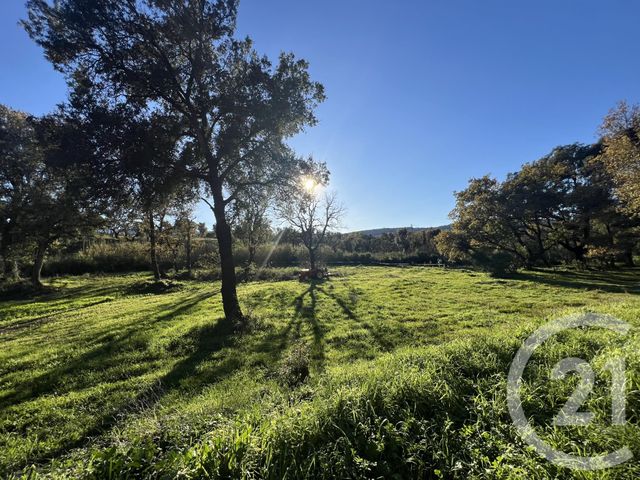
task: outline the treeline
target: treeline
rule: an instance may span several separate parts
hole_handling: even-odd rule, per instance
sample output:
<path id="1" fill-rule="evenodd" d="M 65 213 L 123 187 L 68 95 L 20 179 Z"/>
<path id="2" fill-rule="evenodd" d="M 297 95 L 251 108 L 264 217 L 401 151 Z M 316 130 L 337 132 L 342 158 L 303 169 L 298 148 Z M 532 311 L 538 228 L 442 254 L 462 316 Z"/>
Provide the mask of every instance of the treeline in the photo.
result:
<path id="1" fill-rule="evenodd" d="M 37 117 L 0 105 L 0 240 L 1 280 L 12 283 L 28 277 L 34 286 L 41 287 L 41 276 L 106 272 L 151 271 L 158 280 L 170 274 L 205 270 L 219 278 L 222 265 L 219 235 L 214 224 L 211 229 L 194 218 L 194 207 L 201 198 L 207 201 L 207 187 L 173 170 L 172 146 L 175 140 L 162 122 L 154 124 L 142 118 L 134 121 L 73 94 L 70 105 L 51 115 Z M 246 279 L 257 266 L 288 267 L 306 264 L 313 268 L 325 263 L 435 262 L 439 259 L 434 240 L 439 230 L 415 232 L 404 229 L 378 236 L 335 233 L 344 209 L 327 190 L 329 173 L 325 166 L 312 159 L 287 159 L 288 176 L 277 177 L 278 184 L 260 188 L 244 187 L 244 194 L 226 203 L 226 219 L 231 235 L 233 265 Z M 285 221 L 287 228 L 274 228 L 275 220 Z"/>
<path id="2" fill-rule="evenodd" d="M 149 234 L 142 221 L 126 228 L 120 223 L 114 228 L 103 228 L 90 235 L 58 242 L 51 246 L 49 256 L 42 269 L 43 275 L 76 275 L 90 273 L 119 273 L 151 270 Z M 411 232 L 402 227 L 395 232 L 376 236 L 359 233 L 329 233 L 317 252 L 317 261 L 323 265 L 367 265 L 383 263 L 436 263 L 445 261 L 437 250 L 435 241 L 440 229 L 429 229 Z M 197 276 L 207 278 L 218 275 L 219 261 L 217 242 L 214 234 L 202 223 L 192 222 L 191 232 L 184 228 L 173 228 L 175 220 L 165 219 L 165 224 L 156 229 L 156 261 L 162 277 L 178 275 Z M 268 226 L 261 243 L 252 246 L 242 232 L 239 224 L 234 227 L 234 261 L 243 280 L 258 278 L 260 269 L 291 267 L 298 267 L 309 264 L 309 252 L 301 240 L 299 232 L 291 228 L 275 230 L 265 218 Z M 28 274 L 31 259 L 26 255 L 19 267 Z"/>
<path id="3" fill-rule="evenodd" d="M 488 176 L 471 180 L 466 190 L 456 193 L 456 206 L 451 215 L 453 221 L 452 230 L 444 233 L 437 240 L 439 250 L 450 260 L 471 262 L 498 273 L 504 273 L 524 267 L 547 266 L 562 263 L 572 263 L 580 266 L 611 267 L 621 263 L 633 267 L 640 236 L 640 109 L 622 103 L 607 115 L 601 127 L 602 140 L 592 145 L 575 144 L 559 147 L 543 158 L 523 166 L 520 171 L 511 174 L 502 182 Z"/>
<path id="4" fill-rule="evenodd" d="M 500 274 L 523 268 L 568 264 L 608 269 L 617 265 L 634 266 L 640 235 L 640 219 L 637 199 L 640 117 L 637 108 L 621 104 L 604 119 L 601 140 L 593 145 L 574 144 L 555 148 L 550 154 L 525 166 L 502 181 L 487 176 L 471 180 L 465 190 L 457 193 L 451 230 L 429 229 L 415 231 L 405 228 L 379 235 L 331 232 L 341 210 L 313 191 L 317 184 L 288 191 L 287 196 L 256 194 L 235 205 L 229 216 L 234 264 L 243 280 L 252 279 L 259 267 L 291 267 L 309 264 L 441 263 L 476 266 Z M 83 165 L 56 162 L 65 145 L 60 143 L 60 125 L 0 106 L 0 144 L 3 154 L 0 175 L 2 180 L 0 250 L 5 281 L 29 274 L 36 285 L 42 272 L 49 275 L 151 270 L 158 278 L 183 272 L 190 275 L 197 269 L 209 276 L 219 277 L 220 253 L 216 232 L 194 218 L 194 205 L 198 199 L 193 188 L 175 188 L 169 196 L 161 186 L 121 197 L 117 205 L 110 194 L 105 201 Z M 293 222 L 286 228 L 274 228 L 274 220 L 281 217 L 283 201 Z M 329 176 L 322 165 L 311 163 L 316 173 L 303 179 Z M 321 206 L 334 208 L 332 215 L 318 213 Z"/>

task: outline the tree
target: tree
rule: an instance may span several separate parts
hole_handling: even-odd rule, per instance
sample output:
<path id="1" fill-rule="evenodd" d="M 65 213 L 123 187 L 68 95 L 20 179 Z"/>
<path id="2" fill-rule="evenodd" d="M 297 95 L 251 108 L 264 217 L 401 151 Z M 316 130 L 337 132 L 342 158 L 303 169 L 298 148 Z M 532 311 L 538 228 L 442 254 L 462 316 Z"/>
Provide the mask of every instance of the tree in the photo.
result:
<path id="1" fill-rule="evenodd" d="M 451 262 L 465 262 L 470 260 L 471 245 L 469 244 L 470 240 L 463 232 L 456 231 L 450 230 L 452 231 L 443 231 L 434 239 L 438 253 Z"/>
<path id="2" fill-rule="evenodd" d="M 57 241 L 72 238 L 91 233 L 102 221 L 96 211 L 84 205 L 83 194 L 78 192 L 78 182 L 83 180 L 77 178 L 74 172 L 55 170 L 45 167 L 45 169 L 36 172 L 37 178 L 33 184 L 30 205 L 27 210 L 22 228 L 26 237 L 35 243 L 35 249 L 33 267 L 31 279 L 35 287 L 41 287 L 41 274 L 45 257 L 49 248 Z"/>
<path id="3" fill-rule="evenodd" d="M 297 231 L 300 239 L 308 252 L 310 269 L 317 270 L 317 255 L 319 247 L 323 244 L 328 231 L 337 227 L 344 212 L 342 205 L 338 203 L 336 195 L 328 193 L 322 191 L 328 183 L 329 173 L 324 164 L 309 161 L 296 182 L 279 201 L 278 208 L 279 216 Z"/>
<path id="4" fill-rule="evenodd" d="M 156 114 L 146 118 L 130 117 L 126 122 L 129 126 L 122 151 L 122 168 L 130 183 L 130 195 L 138 210 L 142 212 L 146 220 L 149 243 L 151 267 L 156 281 L 161 279 L 161 271 L 158 256 L 158 244 L 165 228 L 166 217 L 171 212 L 177 215 L 184 214 L 195 201 L 198 191 L 195 180 L 178 174 L 173 170 L 176 138 L 175 126 L 168 118 Z"/>
<path id="5" fill-rule="evenodd" d="M 184 250 L 184 256 L 185 260 L 184 265 L 187 269 L 189 275 L 192 275 L 193 261 L 192 257 L 193 249 L 193 238 L 197 235 L 196 224 L 193 219 L 193 202 L 186 197 L 180 201 L 178 196 L 176 202 L 166 211 L 162 218 L 159 233 L 161 240 L 168 250 L 173 263 L 173 268 L 176 273 L 180 264 L 179 260 L 181 248 Z M 169 216 L 174 220 L 172 221 L 167 216 Z"/>
<path id="6" fill-rule="evenodd" d="M 406 228 L 400 228 L 396 233 L 396 242 L 401 249 L 403 254 L 407 254 L 410 248 L 411 243 L 410 241 L 409 230 Z"/>
<path id="7" fill-rule="evenodd" d="M 560 245 L 569 252 L 578 261 L 584 263 L 589 248 L 593 240 L 594 224 L 599 221 L 606 210 L 613 207 L 613 201 L 610 181 L 593 160 L 600 150 L 600 144 L 590 145 L 573 144 L 555 148 L 546 156 L 529 164 L 525 164 L 519 172 L 510 175 L 502 187 L 515 217 L 521 221 L 520 233 L 532 264 L 540 260 L 548 263 L 547 252 L 555 246 Z"/>
<path id="8" fill-rule="evenodd" d="M 635 221 L 623 212 L 613 191 L 613 182 L 601 163 L 595 160 L 601 151 L 601 144 L 589 145 L 574 144 L 555 148 L 551 153 L 536 161 L 523 166 L 520 171 L 508 175 L 504 183 L 488 177 L 471 180 L 467 189 L 456 194 L 457 200 L 456 207 L 452 213 L 453 225 L 451 232 L 438 240 L 439 251 L 447 252 L 450 258 L 465 256 L 483 263 L 501 263 L 510 267 L 547 265 L 552 261 L 564 260 L 566 255 L 585 265 L 590 258 L 611 265 L 615 260 L 622 259 L 628 264 L 632 264 L 635 233 Z"/>
<path id="9" fill-rule="evenodd" d="M 179 211 L 175 221 L 175 227 L 184 247 L 186 266 L 189 276 L 192 276 L 193 264 L 193 238 L 197 236 L 198 232 L 198 227 L 193 218 L 193 205 L 184 205 Z"/>
<path id="10" fill-rule="evenodd" d="M 1 147 L 3 160 L 0 167 L 0 175 L 2 187 L 2 210 L 4 228 L 2 234 L 2 252 L 5 262 L 10 248 L 34 249 L 31 279 L 34 286 L 41 287 L 41 272 L 48 249 L 56 241 L 77 236 L 91 231 L 101 224 L 102 218 L 98 215 L 99 207 L 94 201 L 89 191 L 90 176 L 83 169 L 67 168 L 59 164 L 58 160 L 72 130 L 60 117 L 54 115 L 37 119 L 2 107 L 0 116 L 2 137 Z"/>
<path id="11" fill-rule="evenodd" d="M 234 223 L 234 233 L 237 238 L 244 243 L 248 250 L 247 267 L 255 262 L 256 250 L 258 246 L 265 243 L 271 238 L 272 234 L 271 226 L 267 214 L 270 199 L 268 194 L 259 190 L 251 194 L 241 201 L 236 202 L 235 208 L 236 212 Z"/>
<path id="12" fill-rule="evenodd" d="M 24 238 L 21 234 L 19 229 L 29 203 L 31 173 L 37 170 L 41 159 L 38 149 L 33 126 L 28 120 L 28 115 L 0 104 L 0 255 L 2 259 L 2 277 L 9 280 L 17 280 L 19 273 L 17 258 L 19 254 L 20 246 L 24 247 Z"/>
<path id="13" fill-rule="evenodd" d="M 141 236 L 142 226 L 144 219 L 132 201 L 126 204 L 118 205 L 108 209 L 104 214 L 106 218 L 105 223 L 105 228 L 103 232 L 111 236 L 117 240 L 122 239 L 131 241 Z"/>
<path id="14" fill-rule="evenodd" d="M 232 38 L 236 20 L 237 0 L 197 0 L 179 1 L 143 0 L 114 1 L 110 0 L 59 0 L 52 6 L 41 0 L 28 0 L 28 20 L 23 23 L 31 37 L 44 48 L 48 59 L 59 69 L 69 74 L 81 69 L 91 76 L 99 88 L 108 89 L 113 100 L 139 102 L 151 109 L 160 109 L 176 118 L 182 129 L 175 171 L 205 183 L 215 219 L 221 266 L 223 307 L 227 319 L 241 322 L 243 318 L 236 292 L 236 279 L 227 206 L 244 196 L 247 188 L 277 183 L 288 176 L 295 162 L 284 140 L 316 122 L 312 109 L 324 99 L 323 86 L 310 80 L 307 62 L 295 59 L 292 54 L 282 54 L 276 66 L 255 52 L 249 39 L 237 40 Z"/>
<path id="15" fill-rule="evenodd" d="M 69 167 L 88 169 L 91 173 L 95 195 L 102 199 L 106 207 L 104 211 L 111 220 L 120 217 L 130 217 L 131 212 L 136 212 L 142 231 L 149 240 L 150 268 L 156 281 L 160 280 L 162 273 L 160 267 L 158 247 L 168 210 L 177 210 L 183 205 L 193 201 L 197 193 L 197 182 L 193 179 L 176 173 L 174 168 L 177 160 L 176 145 L 180 136 L 181 129 L 174 118 L 159 111 L 149 111 L 137 102 L 112 104 L 107 93 L 97 88 L 95 81 L 88 76 L 86 71 L 77 70 L 70 81 L 71 93 L 68 103 L 61 108 L 57 115 L 73 128 L 73 141 L 82 147 L 73 155 L 69 155 L 69 145 L 58 162 Z"/>
<path id="16" fill-rule="evenodd" d="M 616 108 L 612 109 L 604 119 L 600 129 L 604 149 L 599 158 L 615 182 L 617 194 L 623 202 L 624 206 L 631 215 L 640 216 L 640 105 L 630 105 L 625 102 L 620 102 Z"/>
<path id="17" fill-rule="evenodd" d="M 503 191 L 501 183 L 494 179 L 487 176 L 470 180 L 468 187 L 463 191 L 456 193 L 456 206 L 450 215 L 453 221 L 452 232 L 446 238 L 451 239 L 454 245 L 463 246 L 467 248 L 466 254 L 476 254 L 485 257 L 490 257 L 493 252 L 504 252 L 511 256 L 514 266 L 526 265 L 529 261 L 526 245 L 519 233 L 519 222 L 512 209 L 509 197 Z"/>

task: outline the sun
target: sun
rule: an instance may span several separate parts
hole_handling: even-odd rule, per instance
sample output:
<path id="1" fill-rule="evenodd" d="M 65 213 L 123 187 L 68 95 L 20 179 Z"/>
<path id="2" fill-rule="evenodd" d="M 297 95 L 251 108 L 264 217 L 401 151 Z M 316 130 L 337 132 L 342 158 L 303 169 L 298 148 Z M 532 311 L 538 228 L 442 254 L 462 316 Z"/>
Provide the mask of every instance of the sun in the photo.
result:
<path id="1" fill-rule="evenodd" d="M 302 182 L 302 184 L 305 190 L 309 193 L 314 193 L 317 188 L 319 185 L 313 178 L 309 177 L 303 177 Z"/>

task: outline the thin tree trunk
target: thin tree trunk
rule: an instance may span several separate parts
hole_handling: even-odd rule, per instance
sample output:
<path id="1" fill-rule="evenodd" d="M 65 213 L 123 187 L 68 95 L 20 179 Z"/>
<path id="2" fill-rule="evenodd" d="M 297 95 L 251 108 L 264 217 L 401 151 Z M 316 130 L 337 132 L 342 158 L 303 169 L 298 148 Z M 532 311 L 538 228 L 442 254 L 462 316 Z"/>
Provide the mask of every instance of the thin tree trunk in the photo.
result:
<path id="1" fill-rule="evenodd" d="M 20 271 L 18 265 L 18 261 L 14 259 L 10 260 L 9 259 L 10 267 L 10 276 L 11 280 L 15 281 L 19 281 L 20 279 Z"/>
<path id="2" fill-rule="evenodd" d="M 11 267 L 9 258 L 7 258 L 6 254 L 0 254 L 1 257 L 2 255 L 2 278 L 5 280 L 10 280 L 10 273 Z"/>
<path id="3" fill-rule="evenodd" d="M 313 248 L 309 248 L 309 255 L 310 269 L 312 272 L 316 270 L 316 258 L 315 251 Z"/>
<path id="4" fill-rule="evenodd" d="M 0 240 L 0 255 L 2 258 L 2 278 L 8 281 L 16 280 L 17 267 L 17 263 L 9 257 L 8 251 L 9 249 L 7 240 L 8 234 L 5 230 Z"/>
<path id="5" fill-rule="evenodd" d="M 149 230 L 150 252 L 151 267 L 155 280 L 158 281 L 161 279 L 161 274 L 158 261 L 157 254 L 157 244 L 155 224 L 152 212 L 149 212 L 148 218 L 149 224 Z"/>
<path id="6" fill-rule="evenodd" d="M 20 280 L 20 274 L 17 261 L 13 259 L 7 257 L 3 257 L 2 266 L 3 272 L 2 276 L 5 281 L 14 282 Z"/>
<path id="7" fill-rule="evenodd" d="M 255 244 L 251 243 L 250 243 L 248 247 L 248 260 L 247 264 L 249 265 L 253 264 L 255 260 L 256 248 Z"/>
<path id="8" fill-rule="evenodd" d="M 222 186 L 217 182 L 210 182 L 214 200 L 213 211 L 216 220 L 216 224 L 215 228 L 220 258 L 221 274 L 221 291 L 223 306 L 225 317 L 228 321 L 233 322 L 244 323 L 244 317 L 241 310 L 237 295 L 236 285 L 237 281 L 233 256 L 232 236 L 230 227 L 227 221 L 225 213 L 225 205 L 222 190 Z"/>
<path id="9" fill-rule="evenodd" d="M 38 242 L 35 255 L 33 268 L 32 275 L 32 283 L 34 287 L 38 288 L 42 287 L 41 276 L 45 256 L 48 245 L 47 242 Z"/>
<path id="10" fill-rule="evenodd" d="M 186 256 L 187 268 L 189 276 L 193 275 L 192 274 L 192 247 L 191 228 L 191 224 L 190 219 L 187 224 L 188 228 L 187 232 L 186 245 Z"/>

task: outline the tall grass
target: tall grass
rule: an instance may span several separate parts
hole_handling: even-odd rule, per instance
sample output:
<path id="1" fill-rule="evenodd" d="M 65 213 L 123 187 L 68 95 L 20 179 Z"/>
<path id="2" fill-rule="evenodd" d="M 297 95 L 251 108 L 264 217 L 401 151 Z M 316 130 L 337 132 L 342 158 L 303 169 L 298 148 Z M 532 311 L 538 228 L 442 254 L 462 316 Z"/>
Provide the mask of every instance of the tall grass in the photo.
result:
<path id="1" fill-rule="evenodd" d="M 500 335 L 483 341 L 456 341 L 443 346 L 401 351 L 374 361 L 336 369 L 319 384 L 293 392 L 290 405 L 276 410 L 257 410 L 210 432 L 205 439 L 184 450 L 167 452 L 151 439 L 142 437 L 125 446 L 96 451 L 80 471 L 89 478 L 258 478 L 273 479 L 298 478 L 576 478 L 638 478 L 640 466 L 637 462 L 602 473 L 576 472 L 554 465 L 540 457 L 519 438 L 509 417 L 506 405 L 506 372 L 519 342 L 511 336 Z M 585 339 L 583 335 L 569 335 L 565 341 L 551 345 L 530 366 L 533 373 L 526 378 L 524 408 L 534 417 L 539 432 L 554 447 L 578 455 L 606 453 L 626 443 L 637 451 L 640 447 L 640 437 L 635 423 L 625 428 L 607 429 L 600 425 L 575 429 L 561 429 L 550 425 L 556 406 L 547 402 L 551 398 L 565 399 L 572 390 L 561 384 L 550 385 L 548 374 L 557 358 L 578 354 L 588 357 L 598 356 L 597 344 L 610 341 L 601 334 L 591 334 Z M 587 406 L 603 421 L 610 413 L 610 395 L 604 385 L 599 385 Z M 631 392 L 640 386 L 638 372 L 634 371 L 628 380 Z M 637 350 L 629 349 L 627 358 L 636 365 L 640 357 Z M 636 413 L 640 403 L 634 394 L 628 408 Z"/>

